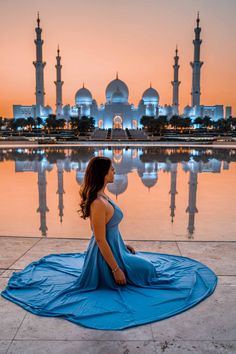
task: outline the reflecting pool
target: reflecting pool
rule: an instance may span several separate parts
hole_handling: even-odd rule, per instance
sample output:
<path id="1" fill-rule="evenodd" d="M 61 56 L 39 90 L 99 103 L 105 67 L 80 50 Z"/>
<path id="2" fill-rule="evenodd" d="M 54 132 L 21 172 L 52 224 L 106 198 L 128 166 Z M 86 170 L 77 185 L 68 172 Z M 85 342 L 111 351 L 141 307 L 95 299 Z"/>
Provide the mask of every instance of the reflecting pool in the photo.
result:
<path id="1" fill-rule="evenodd" d="M 124 240 L 223 240 L 236 240 L 236 149 L 179 147 L 99 147 L 84 147 L 11 148 L 13 149 L 0 148 L 0 236 L 54 237 L 69 238 L 84 238 L 88 239 L 92 236 L 89 220 L 83 220 L 77 211 L 79 207 L 79 189 L 84 177 L 87 164 L 93 156 L 107 156 L 111 158 L 116 171 L 114 183 L 108 184 L 107 193 L 122 210 L 125 216 L 120 224 L 120 231 Z"/>

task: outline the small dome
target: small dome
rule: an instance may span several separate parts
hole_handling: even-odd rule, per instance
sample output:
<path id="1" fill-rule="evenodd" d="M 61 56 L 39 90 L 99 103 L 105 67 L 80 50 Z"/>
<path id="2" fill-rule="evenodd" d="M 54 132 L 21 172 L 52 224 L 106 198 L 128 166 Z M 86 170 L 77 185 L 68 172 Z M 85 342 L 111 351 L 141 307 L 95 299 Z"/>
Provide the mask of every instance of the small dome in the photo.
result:
<path id="1" fill-rule="evenodd" d="M 117 85 L 116 91 L 113 93 L 112 98 L 112 102 L 115 103 L 123 103 L 125 102 L 124 97 L 118 86 Z"/>
<path id="2" fill-rule="evenodd" d="M 153 172 L 144 172 L 142 178 L 141 177 L 142 182 L 146 187 L 150 188 L 154 186 L 157 182 L 158 178 L 157 174 L 154 170 Z"/>
<path id="3" fill-rule="evenodd" d="M 78 104 L 92 104 L 92 95 L 90 91 L 83 86 L 83 87 L 76 92 L 75 99 L 75 103 Z"/>
<path id="4" fill-rule="evenodd" d="M 48 105 L 44 107 L 43 110 L 43 114 L 46 115 L 52 114 L 53 112 L 52 108 Z"/>
<path id="5" fill-rule="evenodd" d="M 146 89 L 143 94 L 142 98 L 145 104 L 152 104 L 156 103 L 156 105 L 159 101 L 159 96 L 158 92 L 153 88 L 151 87 L 147 89 Z"/>
<path id="6" fill-rule="evenodd" d="M 82 185 L 84 178 L 85 172 L 83 171 L 76 171 L 76 180 L 79 185 Z"/>
<path id="7" fill-rule="evenodd" d="M 118 79 L 118 75 L 115 80 L 111 81 L 108 85 L 106 89 L 106 102 L 111 102 L 113 94 L 114 94 L 118 87 L 123 96 L 123 98 L 124 102 L 128 102 L 129 91 L 127 86 L 122 80 Z"/>
<path id="8" fill-rule="evenodd" d="M 124 193 L 127 188 L 128 184 L 128 178 L 126 174 L 115 174 L 114 177 L 114 181 L 113 183 L 109 183 L 107 186 L 108 191 L 114 195 L 118 195 Z"/>

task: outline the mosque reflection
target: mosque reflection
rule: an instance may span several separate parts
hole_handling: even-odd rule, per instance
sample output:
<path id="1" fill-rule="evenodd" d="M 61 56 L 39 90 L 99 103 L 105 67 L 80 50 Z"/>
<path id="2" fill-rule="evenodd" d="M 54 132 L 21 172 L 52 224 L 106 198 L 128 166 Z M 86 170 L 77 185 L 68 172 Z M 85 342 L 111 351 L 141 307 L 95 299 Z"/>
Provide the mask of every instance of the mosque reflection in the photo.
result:
<path id="1" fill-rule="evenodd" d="M 188 216 L 186 219 L 188 238 L 193 238 L 195 227 L 195 214 L 198 213 L 197 204 L 198 173 L 220 173 L 222 169 L 227 171 L 231 161 L 236 161 L 236 150 L 232 149 L 215 149 L 191 148 L 185 147 L 173 148 L 141 147 L 135 148 L 121 147 L 117 148 L 105 147 L 100 148 L 86 147 L 80 147 L 78 148 L 45 148 L 35 149 L 31 148 L 2 150 L 0 152 L 0 161 L 15 160 L 15 172 L 20 173 L 35 172 L 38 176 L 38 204 L 37 213 L 39 213 L 40 225 L 39 229 L 43 237 L 47 235 L 47 213 L 49 209 L 47 205 L 47 173 L 56 168 L 57 174 L 58 214 L 61 224 L 63 221 L 63 211 L 64 207 L 63 196 L 65 192 L 63 180 L 64 176 L 64 172 L 75 172 L 75 176 L 78 186 L 82 184 L 86 168 L 89 161 L 93 156 L 106 156 L 112 159 L 116 171 L 114 183 L 107 185 L 107 190 L 117 198 L 127 190 L 128 184 L 128 174 L 136 170 L 142 184 L 150 191 L 158 183 L 158 173 L 162 171 L 170 174 L 170 223 L 174 222 L 176 206 L 177 184 L 177 177 L 178 169 L 181 168 L 189 175 L 188 182 L 188 201 L 186 201 L 186 212 Z"/>

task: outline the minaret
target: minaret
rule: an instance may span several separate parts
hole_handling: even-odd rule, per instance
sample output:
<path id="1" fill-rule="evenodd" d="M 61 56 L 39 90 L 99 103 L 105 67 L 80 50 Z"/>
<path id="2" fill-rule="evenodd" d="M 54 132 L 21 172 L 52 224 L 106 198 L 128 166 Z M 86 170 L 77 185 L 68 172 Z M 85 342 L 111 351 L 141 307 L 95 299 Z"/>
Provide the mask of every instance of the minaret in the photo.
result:
<path id="1" fill-rule="evenodd" d="M 201 27 L 200 29 L 199 24 L 200 20 L 199 16 L 199 12 L 197 18 L 197 26 L 194 31 L 195 31 L 195 40 L 193 40 L 194 48 L 194 61 L 190 63 L 191 66 L 193 70 L 192 75 L 192 93 L 191 91 L 192 99 L 192 107 L 201 105 L 200 104 L 200 94 L 201 96 L 200 87 L 200 71 L 201 67 L 204 63 L 200 61 L 200 48 L 202 41 L 200 38 Z"/>
<path id="2" fill-rule="evenodd" d="M 57 193 L 59 196 L 59 202 L 58 207 L 59 211 L 60 221 L 62 224 L 62 218 L 64 214 L 63 213 L 64 206 L 63 199 L 63 195 L 65 192 L 63 186 L 64 183 L 63 178 L 64 169 L 63 162 L 61 161 L 57 161 L 57 168 L 58 186 Z"/>
<path id="3" fill-rule="evenodd" d="M 38 184 L 39 206 L 37 210 L 40 214 L 40 226 L 39 230 L 41 231 L 43 237 L 47 235 L 47 231 L 48 229 L 46 223 L 46 214 L 49 210 L 47 206 L 46 195 L 46 183 L 47 185 L 46 178 L 46 170 L 41 162 L 39 162 L 38 165 Z"/>
<path id="4" fill-rule="evenodd" d="M 44 106 L 44 94 L 45 96 L 44 87 L 44 68 L 46 64 L 47 63 L 42 61 L 42 49 L 43 41 L 41 38 L 42 29 L 40 27 L 40 23 L 39 12 L 38 14 L 37 22 L 38 26 L 35 28 L 36 36 L 36 40 L 34 41 L 36 46 L 36 61 L 33 62 L 34 65 L 36 70 L 36 93 L 35 91 L 36 99 L 36 117 L 40 117 L 41 113 L 41 110 Z"/>
<path id="5" fill-rule="evenodd" d="M 170 207 L 171 211 L 170 217 L 171 215 L 171 220 L 172 224 L 174 222 L 175 210 L 176 207 L 175 202 L 175 198 L 178 193 L 176 189 L 177 173 L 177 163 L 171 163 L 171 189 L 169 193 L 170 195 L 171 193 L 171 203 Z"/>
<path id="6" fill-rule="evenodd" d="M 178 115 L 179 113 L 179 90 L 180 80 L 179 82 L 178 77 L 179 67 L 180 67 L 178 63 L 179 59 L 178 53 L 178 49 L 176 46 L 176 54 L 174 58 L 174 66 L 173 64 L 174 72 L 174 81 L 171 82 L 173 87 L 173 96 L 172 103 L 173 115 Z"/>
<path id="7" fill-rule="evenodd" d="M 56 81 L 54 81 L 54 82 L 56 86 L 56 114 L 57 118 L 59 118 L 61 117 L 63 113 L 62 108 L 62 86 L 64 82 L 62 81 L 61 80 L 61 67 L 62 69 L 61 61 L 60 50 L 58 45 L 57 55 L 56 60 L 57 60 L 57 64 L 55 65 L 56 71 Z"/>
<path id="8" fill-rule="evenodd" d="M 197 188 L 198 173 L 190 170 L 189 181 L 189 193 L 188 206 L 186 210 L 187 213 L 189 213 L 188 224 L 188 238 L 191 239 L 193 238 L 193 235 L 195 227 L 194 228 L 195 220 L 195 213 L 198 213 L 198 210 L 196 206 Z"/>

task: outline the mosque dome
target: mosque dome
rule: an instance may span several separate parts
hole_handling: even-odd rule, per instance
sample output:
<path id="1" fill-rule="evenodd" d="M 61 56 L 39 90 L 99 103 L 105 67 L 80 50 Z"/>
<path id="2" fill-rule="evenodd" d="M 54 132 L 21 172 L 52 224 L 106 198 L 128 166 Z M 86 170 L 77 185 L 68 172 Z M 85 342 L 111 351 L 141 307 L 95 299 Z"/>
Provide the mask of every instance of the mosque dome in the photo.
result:
<path id="1" fill-rule="evenodd" d="M 112 98 L 112 103 L 124 103 L 125 101 L 124 95 L 123 95 L 118 86 L 117 85 L 116 91 L 113 93 Z"/>
<path id="2" fill-rule="evenodd" d="M 142 182 L 146 187 L 150 188 L 154 186 L 157 182 L 158 178 L 157 174 L 154 170 L 153 172 L 144 172 L 142 177 L 141 178 Z"/>
<path id="3" fill-rule="evenodd" d="M 53 112 L 52 108 L 48 105 L 46 105 L 43 109 L 44 116 L 45 114 L 46 116 L 53 113 Z"/>
<path id="4" fill-rule="evenodd" d="M 80 170 L 76 171 L 76 180 L 79 185 L 82 185 L 84 178 L 85 172 L 83 171 L 78 171 Z"/>
<path id="5" fill-rule="evenodd" d="M 114 195 L 118 195 L 124 193 L 124 192 L 127 188 L 128 184 L 128 178 L 126 174 L 115 174 L 114 177 L 114 181 L 113 183 L 109 183 L 107 186 L 108 191 Z"/>
<path id="6" fill-rule="evenodd" d="M 111 102 L 113 94 L 117 91 L 117 87 L 123 96 L 122 98 L 124 100 L 121 102 L 128 102 L 129 91 L 127 85 L 121 80 L 120 80 L 117 75 L 116 79 L 115 79 L 109 83 L 106 89 L 106 102 Z"/>
<path id="7" fill-rule="evenodd" d="M 86 88 L 84 86 L 76 92 L 75 99 L 75 103 L 80 105 L 81 104 L 92 104 L 92 95 L 90 91 Z"/>
<path id="8" fill-rule="evenodd" d="M 143 94 L 142 98 L 145 104 L 158 104 L 159 100 L 159 96 L 158 92 L 153 88 L 151 87 L 147 89 L 146 89 Z"/>

